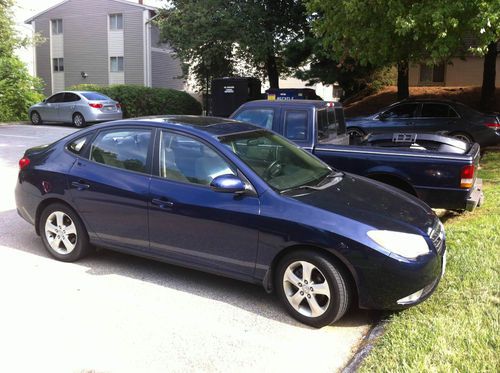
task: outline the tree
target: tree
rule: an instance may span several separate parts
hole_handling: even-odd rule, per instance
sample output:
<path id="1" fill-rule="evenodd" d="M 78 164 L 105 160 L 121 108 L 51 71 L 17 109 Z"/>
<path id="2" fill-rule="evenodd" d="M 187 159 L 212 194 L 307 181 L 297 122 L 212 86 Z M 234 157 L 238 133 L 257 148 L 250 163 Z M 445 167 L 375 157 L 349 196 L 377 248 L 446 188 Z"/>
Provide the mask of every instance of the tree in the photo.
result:
<path id="1" fill-rule="evenodd" d="M 194 75 L 199 85 L 205 88 L 212 77 L 230 76 L 237 72 L 255 72 L 266 75 L 272 87 L 278 87 L 279 76 L 288 72 L 283 63 L 283 53 L 288 43 L 302 37 L 307 22 L 304 4 L 299 0 L 253 0 L 245 1 L 211 0 L 204 1 L 190 0 L 172 0 L 168 8 L 163 9 L 157 21 L 161 31 L 162 39 L 171 45 L 181 60 L 189 66 L 188 71 Z"/>
<path id="2" fill-rule="evenodd" d="M 15 30 L 12 14 L 13 1 L 9 0 L 0 0 L 0 121 L 18 120 L 26 117 L 29 106 L 42 99 L 41 88 L 41 83 L 38 79 L 31 77 L 25 66 L 14 53 L 15 49 L 27 45 L 29 41 L 18 36 Z"/>

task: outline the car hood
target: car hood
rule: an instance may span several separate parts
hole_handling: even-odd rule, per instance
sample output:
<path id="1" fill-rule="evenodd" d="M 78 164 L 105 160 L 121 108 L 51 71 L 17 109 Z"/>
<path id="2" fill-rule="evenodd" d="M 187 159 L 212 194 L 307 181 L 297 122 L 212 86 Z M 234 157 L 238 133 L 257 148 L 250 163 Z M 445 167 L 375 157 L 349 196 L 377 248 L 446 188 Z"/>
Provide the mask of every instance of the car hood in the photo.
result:
<path id="1" fill-rule="evenodd" d="M 378 229 L 402 231 L 410 233 L 428 232 L 429 228 L 433 226 L 437 218 L 431 208 L 415 197 L 390 186 L 362 177 L 349 174 L 345 174 L 339 182 L 327 188 L 297 195 L 291 197 L 301 202 L 363 223 Z"/>

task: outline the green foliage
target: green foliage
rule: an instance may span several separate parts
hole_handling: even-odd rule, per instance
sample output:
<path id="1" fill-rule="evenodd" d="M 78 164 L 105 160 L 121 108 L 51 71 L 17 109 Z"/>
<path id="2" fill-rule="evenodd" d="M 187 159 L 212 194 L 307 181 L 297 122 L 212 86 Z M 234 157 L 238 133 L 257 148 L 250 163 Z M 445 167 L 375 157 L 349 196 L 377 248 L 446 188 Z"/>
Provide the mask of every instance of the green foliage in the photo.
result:
<path id="1" fill-rule="evenodd" d="M 303 36 L 307 21 L 302 0 L 257 0 L 242 2 L 230 2 L 226 0 L 209 0 L 205 1 L 189 0 L 175 0 L 170 2 L 170 6 L 161 12 L 157 22 L 161 30 L 163 40 L 171 44 L 180 59 L 186 63 L 188 74 L 193 76 L 202 90 L 208 90 L 211 79 L 215 77 L 242 75 L 267 74 L 271 84 L 276 84 L 280 74 L 286 74 L 289 70 L 284 66 L 282 55 L 288 43 Z"/>
<path id="2" fill-rule="evenodd" d="M 123 112 L 125 118 L 153 115 L 182 114 L 197 115 L 201 114 L 201 105 L 197 100 L 185 92 L 163 88 L 153 88 L 134 85 L 112 85 L 108 87 L 91 84 L 82 84 L 71 87 L 70 90 L 91 91 L 100 92 L 121 103 Z"/>

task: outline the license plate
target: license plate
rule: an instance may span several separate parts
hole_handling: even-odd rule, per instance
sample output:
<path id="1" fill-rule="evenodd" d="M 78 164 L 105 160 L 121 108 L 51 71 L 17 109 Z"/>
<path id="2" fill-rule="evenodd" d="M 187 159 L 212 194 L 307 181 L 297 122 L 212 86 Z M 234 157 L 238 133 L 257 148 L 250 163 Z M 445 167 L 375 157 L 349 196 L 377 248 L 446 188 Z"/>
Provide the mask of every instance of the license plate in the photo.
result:
<path id="1" fill-rule="evenodd" d="M 106 106 L 103 108 L 107 111 L 111 111 L 115 109 L 115 107 L 113 106 Z"/>
<path id="2" fill-rule="evenodd" d="M 442 263 L 442 268 L 441 277 L 443 277 L 445 273 L 447 261 L 447 253 L 446 250 L 443 256 Z"/>

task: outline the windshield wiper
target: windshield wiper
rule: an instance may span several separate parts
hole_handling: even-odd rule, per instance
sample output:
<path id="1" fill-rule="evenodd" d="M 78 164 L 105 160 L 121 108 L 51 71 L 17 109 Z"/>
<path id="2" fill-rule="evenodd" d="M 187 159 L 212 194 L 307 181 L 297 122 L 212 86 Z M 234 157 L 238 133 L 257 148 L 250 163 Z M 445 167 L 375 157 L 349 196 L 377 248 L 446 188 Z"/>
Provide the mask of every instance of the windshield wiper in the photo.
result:
<path id="1" fill-rule="evenodd" d="M 326 179 L 331 179 L 340 178 L 344 176 L 344 173 L 339 171 L 335 171 L 328 174 L 321 178 L 320 182 L 315 186 L 306 184 L 286 189 L 280 191 L 280 195 L 294 190 L 315 190 L 315 191 L 324 189 L 325 187 L 328 183 L 321 183 Z"/>

